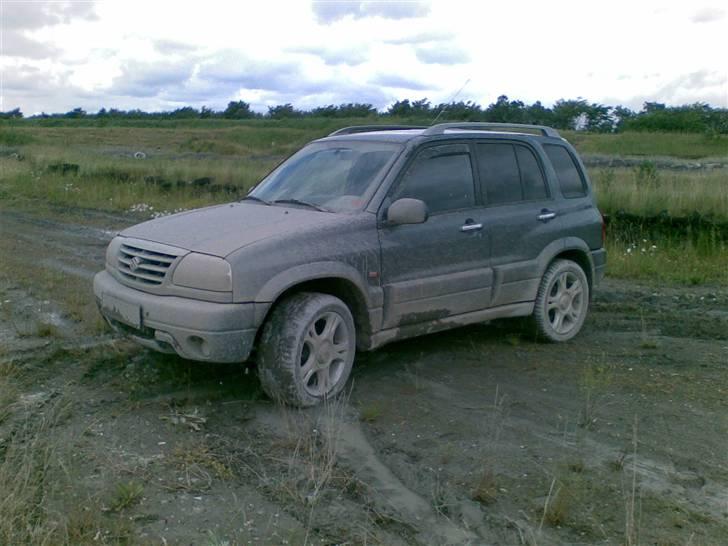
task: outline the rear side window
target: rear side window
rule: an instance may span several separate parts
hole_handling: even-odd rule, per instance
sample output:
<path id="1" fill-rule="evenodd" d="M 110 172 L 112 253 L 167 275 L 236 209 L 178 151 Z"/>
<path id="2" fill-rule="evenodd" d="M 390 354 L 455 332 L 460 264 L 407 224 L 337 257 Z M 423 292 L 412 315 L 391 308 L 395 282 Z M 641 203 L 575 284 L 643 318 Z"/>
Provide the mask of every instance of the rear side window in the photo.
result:
<path id="1" fill-rule="evenodd" d="M 423 200 L 427 205 L 430 213 L 468 208 L 474 206 L 474 184 L 470 156 L 465 146 L 455 146 L 450 145 L 429 148 L 421 152 L 409 169 L 394 193 L 392 200 L 403 198 L 413 198 Z"/>
<path id="2" fill-rule="evenodd" d="M 481 143 L 476 145 L 478 166 L 482 188 L 488 204 L 498 204 L 515 202 L 522 200 L 522 195 L 519 172 L 514 148 L 512 144 L 488 143 Z"/>
<path id="3" fill-rule="evenodd" d="M 563 195 L 567 198 L 571 198 L 582 197 L 586 195 L 586 188 L 584 180 L 572 156 L 565 147 L 557 145 L 550 145 L 546 144 L 544 149 L 552 164 L 554 169 Z"/>
<path id="4" fill-rule="evenodd" d="M 479 172 L 482 191 L 489 205 L 502 204 L 541 199 L 548 197 L 545 181 L 537 160 L 532 151 L 523 146 L 506 143 L 478 143 L 476 147 Z"/>

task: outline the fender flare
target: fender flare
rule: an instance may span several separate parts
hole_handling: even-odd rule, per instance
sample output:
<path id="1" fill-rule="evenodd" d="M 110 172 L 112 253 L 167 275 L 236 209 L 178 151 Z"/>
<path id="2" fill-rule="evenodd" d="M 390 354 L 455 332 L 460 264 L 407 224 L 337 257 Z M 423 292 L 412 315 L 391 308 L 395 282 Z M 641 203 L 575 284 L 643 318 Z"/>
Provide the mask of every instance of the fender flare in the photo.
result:
<path id="1" fill-rule="evenodd" d="M 327 261 L 300 265 L 286 270 L 276 275 L 265 283 L 256 296 L 255 302 L 262 304 L 275 302 L 282 293 L 294 286 L 309 281 L 326 278 L 337 278 L 351 282 L 358 290 L 362 296 L 368 308 L 372 307 L 369 292 L 362 280 L 360 272 L 352 266 L 339 262 Z"/>
<path id="2" fill-rule="evenodd" d="M 589 265 L 590 270 L 585 272 L 591 281 L 594 277 L 595 270 L 590 248 L 583 240 L 577 237 L 566 237 L 550 244 L 542 251 L 538 258 L 540 274 L 542 278 L 546 270 L 555 257 L 567 251 L 577 251 L 583 254 Z"/>

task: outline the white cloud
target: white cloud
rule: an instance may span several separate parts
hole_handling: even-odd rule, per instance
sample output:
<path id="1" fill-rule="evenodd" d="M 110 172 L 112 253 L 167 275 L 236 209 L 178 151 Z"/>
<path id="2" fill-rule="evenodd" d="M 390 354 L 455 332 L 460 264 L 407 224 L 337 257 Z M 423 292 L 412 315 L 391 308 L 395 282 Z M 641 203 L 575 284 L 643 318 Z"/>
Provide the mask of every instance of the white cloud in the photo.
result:
<path id="1" fill-rule="evenodd" d="M 381 0 L 367 1 L 345 0 L 313 0 L 312 8 L 318 22 L 328 24 L 349 17 L 356 19 L 378 16 L 387 19 L 403 19 L 425 17 L 430 11 L 429 2 L 413 0 Z"/>
<path id="2" fill-rule="evenodd" d="M 710 23 L 719 21 L 725 18 L 726 14 L 726 10 L 721 8 L 708 6 L 697 10 L 691 18 L 691 21 L 695 23 Z"/>
<path id="3" fill-rule="evenodd" d="M 20 107 L 27 114 L 43 111 L 66 111 L 79 105 L 90 111 L 100 107 L 170 109 L 181 104 L 223 106 L 230 100 L 246 100 L 259 110 L 284 101 L 303 108 L 341 102 L 370 102 L 382 109 L 395 100 L 427 97 L 434 103 L 446 101 L 469 79 L 457 100 L 471 100 L 486 105 L 502 94 L 528 102 L 552 103 L 559 98 L 585 97 L 589 101 L 638 107 L 640 99 L 671 103 L 702 101 L 728 108 L 725 57 L 728 23 L 722 2 L 709 0 L 688 6 L 682 2 L 650 0 L 641 3 L 613 0 L 606 11 L 604 5 L 574 0 L 462 3 L 443 0 L 428 2 L 309 2 L 292 1 L 237 3 L 221 0 L 170 0 L 110 2 L 25 2 L 2 0 L 4 34 L 0 62 L 3 84 L 0 94 L 0 111 Z"/>
<path id="4" fill-rule="evenodd" d="M 468 52 L 459 48 L 448 46 L 429 46 L 427 47 L 418 47 L 416 50 L 416 56 L 422 63 L 429 64 L 453 65 L 466 63 L 471 59 Z"/>

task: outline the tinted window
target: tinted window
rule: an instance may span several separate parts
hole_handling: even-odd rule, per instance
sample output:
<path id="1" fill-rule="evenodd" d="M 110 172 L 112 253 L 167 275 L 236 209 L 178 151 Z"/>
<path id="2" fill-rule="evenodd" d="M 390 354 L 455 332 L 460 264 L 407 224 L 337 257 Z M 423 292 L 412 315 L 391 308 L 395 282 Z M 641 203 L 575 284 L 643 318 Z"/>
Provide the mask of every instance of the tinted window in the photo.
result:
<path id="1" fill-rule="evenodd" d="M 532 151 L 523 146 L 515 146 L 521 178 L 521 183 L 525 200 L 535 200 L 548 198 L 548 194 L 543 174 L 536 158 Z"/>
<path id="2" fill-rule="evenodd" d="M 447 210 L 454 210 L 472 207 L 474 203 L 474 184 L 469 154 L 459 146 L 448 146 L 431 148 L 422 152 L 411 166 L 392 197 L 393 201 L 400 198 L 415 198 L 424 201 L 427 205 L 430 213 Z"/>
<path id="3" fill-rule="evenodd" d="M 478 166 L 483 194 L 486 198 L 488 204 L 495 204 L 510 203 L 522 200 L 522 194 L 518 166 L 513 145 L 497 143 L 481 143 L 476 145 Z"/>
<path id="4" fill-rule="evenodd" d="M 554 145 L 544 145 L 545 150 L 552 163 L 563 195 L 568 198 L 579 197 L 586 195 L 584 182 L 574 161 L 567 149 L 562 146 Z"/>

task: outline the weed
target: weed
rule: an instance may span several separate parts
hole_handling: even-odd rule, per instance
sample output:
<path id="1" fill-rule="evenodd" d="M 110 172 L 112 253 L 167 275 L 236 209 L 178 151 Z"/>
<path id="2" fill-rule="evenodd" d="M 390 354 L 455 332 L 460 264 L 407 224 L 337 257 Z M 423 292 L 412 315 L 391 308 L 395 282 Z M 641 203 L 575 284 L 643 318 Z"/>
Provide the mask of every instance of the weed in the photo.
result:
<path id="1" fill-rule="evenodd" d="M 584 402 L 579 420 L 579 425 L 588 430 L 592 429 L 596 424 L 598 419 L 597 414 L 604 401 L 604 396 L 608 388 L 613 381 L 613 369 L 608 366 L 589 363 L 582 370 L 579 380 L 579 387 L 584 397 Z"/>
<path id="2" fill-rule="evenodd" d="M 40 337 L 60 337 L 60 330 L 54 324 L 42 322 L 37 325 L 37 329 L 36 334 Z"/>
<path id="3" fill-rule="evenodd" d="M 544 504 L 542 516 L 539 528 L 540 532 L 545 522 L 553 527 L 564 523 L 568 514 L 569 507 L 566 501 L 566 495 L 562 493 L 562 488 L 561 484 L 557 482 L 556 478 L 553 478 L 546 498 Z"/>
<path id="4" fill-rule="evenodd" d="M 616 174 L 614 168 L 608 168 L 606 169 L 601 169 L 596 171 L 593 176 L 593 180 L 596 186 L 599 187 L 601 193 L 607 195 L 611 194 L 616 178 Z"/>
<path id="5" fill-rule="evenodd" d="M 506 393 L 500 393 L 500 385 L 496 384 L 492 407 L 492 418 L 485 422 L 490 431 L 492 437 L 492 441 L 497 442 L 499 439 L 506 421 L 510 413 L 510 407 L 506 403 L 508 396 Z"/>
<path id="6" fill-rule="evenodd" d="M 195 474 L 199 474 L 201 469 L 212 473 L 217 478 L 223 480 L 229 480 L 234 477 L 234 473 L 230 465 L 221 454 L 213 450 L 205 443 L 198 443 L 190 446 L 176 448 L 172 455 L 172 460 L 176 467 L 182 471 L 187 478 L 187 483 L 191 483 L 190 476 Z"/>
<path id="7" fill-rule="evenodd" d="M 622 471 L 624 468 L 625 462 L 627 455 L 627 451 L 621 451 L 616 458 L 610 462 L 611 467 L 616 471 Z"/>
<path id="8" fill-rule="evenodd" d="M 642 161 L 634 171 L 636 183 L 638 187 L 645 186 L 656 189 L 659 184 L 660 176 L 654 163 L 650 161 Z"/>
<path id="9" fill-rule="evenodd" d="M 13 362 L 9 361 L 0 361 L 0 377 L 6 382 L 11 378 L 16 375 L 17 371 L 17 366 Z M 2 356 L 1 352 L 0 356 Z"/>
<path id="10" fill-rule="evenodd" d="M 654 339 L 643 338 L 640 343 L 640 348 L 645 349 L 657 349 L 659 346 L 658 342 Z"/>
<path id="11" fill-rule="evenodd" d="M 132 481 L 127 482 L 122 482 L 117 484 L 113 495 L 109 504 L 109 510 L 112 512 L 120 512 L 135 505 L 141 501 L 143 495 L 144 489 L 142 484 Z"/>
<path id="12" fill-rule="evenodd" d="M 0 384 L 0 425 L 13 413 L 13 407 L 17 400 L 19 395 L 18 391 L 14 384 L 9 381 L 7 375 Z"/>
<path id="13" fill-rule="evenodd" d="M 0 483 L 2 487 L 0 498 L 0 544 L 54 544 L 60 542 L 61 526 L 54 514 L 49 513 L 46 502 L 51 495 L 62 487 L 59 479 L 58 456 L 59 442 L 53 433 L 59 417 L 69 405 L 68 401 L 58 397 L 54 402 L 45 404 L 42 411 L 29 411 L 25 417 L 15 421 L 14 433 L 4 440 L 0 460 Z"/>
<path id="14" fill-rule="evenodd" d="M 639 521 L 636 517 L 636 510 L 637 506 L 636 502 L 637 490 L 637 466 L 636 466 L 638 439 L 638 423 L 637 416 L 635 415 L 633 427 L 632 442 L 633 451 L 632 456 L 632 474 L 625 502 L 625 543 L 629 546 L 639 544 Z"/>
<path id="15" fill-rule="evenodd" d="M 64 542 L 69 545 L 76 545 L 97 543 L 106 544 L 129 544 L 133 543 L 134 532 L 131 521 L 124 517 L 116 517 L 108 518 L 104 517 L 102 512 L 88 507 L 79 507 L 70 512 L 65 522 Z"/>
<path id="16" fill-rule="evenodd" d="M 359 417 L 361 421 L 368 422 L 373 422 L 379 419 L 382 415 L 384 410 L 380 401 L 374 401 L 369 403 L 360 409 Z"/>
<path id="17" fill-rule="evenodd" d="M 493 470 L 487 466 L 480 473 L 476 481 L 475 486 L 471 492 L 471 498 L 479 503 L 487 505 L 495 502 L 498 491 L 498 487 Z"/>
<path id="18" fill-rule="evenodd" d="M 641 333 L 640 348 L 645 349 L 654 349 L 658 348 L 658 343 L 656 339 L 648 334 L 645 320 L 643 315 L 640 316 L 641 322 Z"/>
<path id="19" fill-rule="evenodd" d="M 200 414 L 198 409 L 196 409 L 192 412 L 183 413 L 173 409 L 170 415 L 160 416 L 160 419 L 168 422 L 174 425 L 188 428 L 191 430 L 199 432 L 208 420 Z"/>

